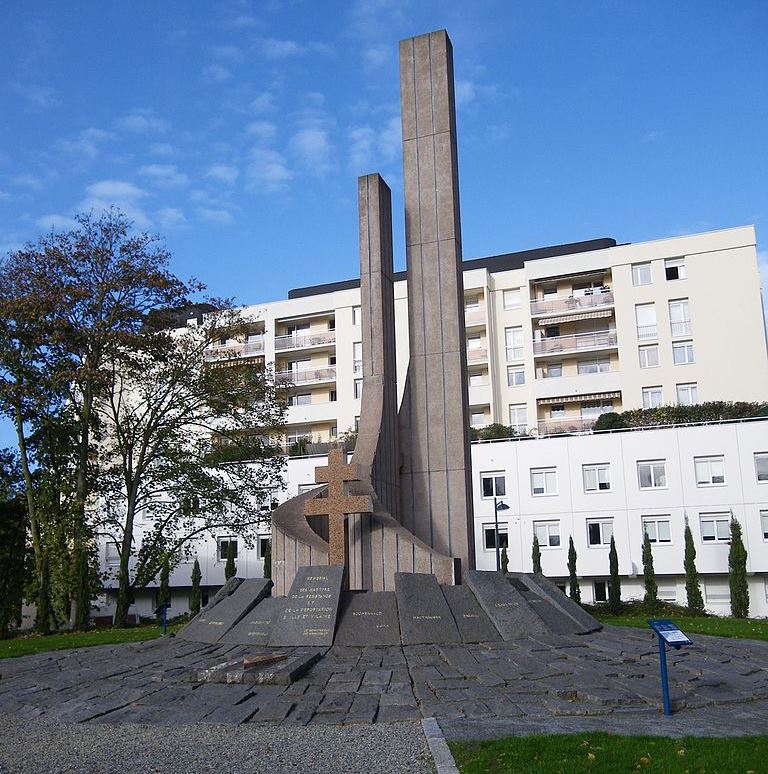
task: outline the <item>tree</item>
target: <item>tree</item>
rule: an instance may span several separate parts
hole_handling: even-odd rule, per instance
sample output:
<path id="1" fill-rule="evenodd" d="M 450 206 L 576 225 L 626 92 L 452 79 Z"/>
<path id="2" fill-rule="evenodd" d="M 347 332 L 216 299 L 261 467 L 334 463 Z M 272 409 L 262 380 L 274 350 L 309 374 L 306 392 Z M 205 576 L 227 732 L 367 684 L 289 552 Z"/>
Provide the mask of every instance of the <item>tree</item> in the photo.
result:
<path id="1" fill-rule="evenodd" d="M 160 580 L 157 598 L 157 605 L 158 609 L 169 606 L 171 601 L 169 584 L 170 572 L 170 562 L 168 556 L 166 555 L 163 560 L 160 572 Z"/>
<path id="2" fill-rule="evenodd" d="M 747 552 L 743 542 L 741 525 L 732 515 L 730 524 L 731 538 L 728 560 L 729 574 L 729 582 L 731 602 L 731 613 L 734 618 L 746 618 L 749 614 L 749 594 L 747 578 Z"/>
<path id="3" fill-rule="evenodd" d="M 701 615 L 704 611 L 704 604 L 700 586 L 698 574 L 695 563 L 696 553 L 695 547 L 691 530 L 686 520 L 684 536 L 685 549 L 684 554 L 684 565 L 686 584 L 687 605 L 689 613 L 693 615 Z"/>
<path id="4" fill-rule="evenodd" d="M 237 570 L 235 562 L 234 549 L 235 543 L 231 539 L 228 543 L 225 567 L 225 579 L 228 580 L 236 575 Z"/>
<path id="5" fill-rule="evenodd" d="M 271 551 L 271 539 L 265 543 L 263 558 L 263 566 L 264 568 L 263 573 L 265 578 L 271 579 L 272 572 Z"/>
<path id="6" fill-rule="evenodd" d="M 533 573 L 542 574 L 541 559 L 541 552 L 539 542 L 536 534 L 534 532 L 532 548 L 532 569 Z"/>
<path id="7" fill-rule="evenodd" d="M 647 610 L 652 611 L 656 610 L 659 606 L 658 593 L 658 588 L 655 577 L 652 548 L 648 533 L 644 531 L 644 537 L 642 549 L 642 555 L 643 573 L 645 592 L 643 603 Z"/>
<path id="8" fill-rule="evenodd" d="M 576 567 L 577 561 L 577 555 L 572 536 L 569 539 L 568 561 L 569 581 L 569 594 L 572 599 L 578 603 L 581 603 L 580 588 L 577 576 L 577 571 Z"/>
<path id="9" fill-rule="evenodd" d="M 507 574 L 509 562 L 507 550 L 506 546 L 501 548 L 500 565 L 500 569 L 503 574 Z"/>
<path id="10" fill-rule="evenodd" d="M 200 583 L 202 576 L 198 559 L 196 557 L 195 559 L 191 576 L 192 586 L 189 606 L 191 615 L 196 615 L 200 612 L 201 604 L 201 594 Z"/>
<path id="11" fill-rule="evenodd" d="M 23 485 L 20 467 L 16 456 L 10 449 L 0 449 L 0 639 L 7 637 L 12 627 L 20 625 L 25 582 L 26 536 L 25 508 L 22 495 Z"/>
<path id="12" fill-rule="evenodd" d="M 612 613 L 617 614 L 621 611 L 621 585 L 619 573 L 619 562 L 613 534 L 610 541 L 609 557 L 609 571 L 610 575 L 609 588 L 609 608 Z"/>

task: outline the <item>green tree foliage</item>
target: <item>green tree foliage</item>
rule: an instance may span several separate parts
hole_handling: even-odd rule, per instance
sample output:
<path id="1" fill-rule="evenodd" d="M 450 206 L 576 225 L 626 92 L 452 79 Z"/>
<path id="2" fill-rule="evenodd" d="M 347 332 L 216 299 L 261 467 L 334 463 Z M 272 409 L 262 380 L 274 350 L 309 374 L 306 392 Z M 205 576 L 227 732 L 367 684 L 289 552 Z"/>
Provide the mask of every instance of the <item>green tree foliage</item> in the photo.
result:
<path id="1" fill-rule="evenodd" d="M 507 548 L 505 546 L 501 548 L 500 559 L 500 569 L 503 574 L 507 574 L 509 562 Z"/>
<path id="2" fill-rule="evenodd" d="M 580 588 L 577 576 L 577 555 L 572 536 L 569 539 L 568 560 L 569 582 L 569 596 L 579 604 L 581 601 Z"/>
<path id="3" fill-rule="evenodd" d="M 0 449 L 0 639 L 7 637 L 12 628 L 20 626 L 25 582 L 26 534 L 26 512 L 22 495 L 23 485 L 20 468 L 16 455 L 9 449 Z"/>
<path id="4" fill-rule="evenodd" d="M 719 421 L 738 419 L 768 415 L 768 403 L 744 402 L 711 401 L 690 406 L 676 405 L 669 405 L 648 409 L 634 409 L 621 412 L 607 412 L 599 417 L 594 427 L 595 431 L 618 429 Z"/>
<path id="5" fill-rule="evenodd" d="M 191 576 L 192 585 L 190 597 L 190 612 L 192 615 L 196 615 L 200 612 L 201 604 L 201 591 L 200 584 L 202 576 L 198 559 L 196 557 L 195 559 Z"/>
<path id="6" fill-rule="evenodd" d="M 643 574 L 645 591 L 644 600 L 644 605 L 646 609 L 652 612 L 659 608 L 658 591 L 658 587 L 656 581 L 653 560 L 652 546 L 647 532 L 645 532 L 642 549 L 642 554 Z"/>
<path id="7" fill-rule="evenodd" d="M 541 559 L 541 552 L 539 543 L 536 535 L 534 532 L 532 547 L 532 572 L 542 574 Z"/>
<path id="8" fill-rule="evenodd" d="M 699 578 L 695 562 L 696 556 L 696 551 L 691 530 L 686 520 L 684 539 L 685 546 L 684 553 L 684 565 L 686 585 L 687 604 L 688 610 L 692 615 L 701 615 L 704 611 L 704 604 L 700 586 Z"/>
<path id="9" fill-rule="evenodd" d="M 728 559 L 730 592 L 731 600 L 731 612 L 734 618 L 746 618 L 749 614 L 749 594 L 747 578 L 747 551 L 743 541 L 741 524 L 732 516 L 730 524 L 731 536 L 730 547 Z"/>
<path id="10" fill-rule="evenodd" d="M 619 565 L 618 556 L 615 544 L 614 536 L 612 534 L 610 543 L 609 556 L 609 572 L 610 576 L 609 589 L 609 608 L 612 613 L 618 614 L 621 609 L 621 584 L 619 572 Z"/>
<path id="11" fill-rule="evenodd" d="M 225 579 L 228 580 L 236 575 L 237 570 L 235 561 L 234 550 L 234 541 L 230 540 L 228 543 L 225 570 Z"/>
<path id="12" fill-rule="evenodd" d="M 170 573 L 170 562 L 168 557 L 166 554 L 162 562 L 160 573 L 160 579 L 157 597 L 157 604 L 158 608 L 170 605 L 171 600 L 169 583 Z"/>
<path id="13" fill-rule="evenodd" d="M 272 575 L 271 547 L 271 540 L 265 544 L 263 557 L 264 571 L 264 578 L 271 579 Z"/>

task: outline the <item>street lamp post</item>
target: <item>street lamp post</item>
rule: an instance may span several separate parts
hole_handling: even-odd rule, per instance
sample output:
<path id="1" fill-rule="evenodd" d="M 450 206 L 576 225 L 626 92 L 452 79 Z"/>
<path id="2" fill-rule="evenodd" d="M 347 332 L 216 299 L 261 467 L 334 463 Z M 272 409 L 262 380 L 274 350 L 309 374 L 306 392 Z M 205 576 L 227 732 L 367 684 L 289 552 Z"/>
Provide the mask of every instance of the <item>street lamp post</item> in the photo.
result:
<path id="1" fill-rule="evenodd" d="M 497 572 L 501 570 L 499 537 L 498 512 L 508 510 L 509 506 L 502 501 L 498 501 L 494 494 L 494 509 L 495 531 L 496 568 Z"/>

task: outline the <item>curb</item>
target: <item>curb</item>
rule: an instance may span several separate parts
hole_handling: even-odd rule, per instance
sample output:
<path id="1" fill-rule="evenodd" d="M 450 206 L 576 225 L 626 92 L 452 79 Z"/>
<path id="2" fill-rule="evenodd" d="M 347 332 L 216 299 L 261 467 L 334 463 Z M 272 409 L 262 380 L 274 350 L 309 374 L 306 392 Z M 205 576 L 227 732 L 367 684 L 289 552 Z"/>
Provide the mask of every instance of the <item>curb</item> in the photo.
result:
<path id="1" fill-rule="evenodd" d="M 438 774 L 460 774 L 441 729 L 435 718 L 426 718 L 422 720 L 422 727 L 430 749 L 436 768 Z"/>

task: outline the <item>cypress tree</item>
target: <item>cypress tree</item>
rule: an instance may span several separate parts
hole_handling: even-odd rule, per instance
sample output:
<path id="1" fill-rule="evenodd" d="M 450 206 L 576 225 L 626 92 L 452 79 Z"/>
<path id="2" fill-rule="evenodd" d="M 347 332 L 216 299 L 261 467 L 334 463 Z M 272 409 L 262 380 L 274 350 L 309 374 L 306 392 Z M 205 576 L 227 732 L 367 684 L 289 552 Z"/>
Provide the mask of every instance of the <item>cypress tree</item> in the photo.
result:
<path id="1" fill-rule="evenodd" d="M 728 559 L 729 573 L 729 581 L 731 601 L 731 614 L 737 618 L 747 618 L 749 613 L 749 594 L 746 571 L 747 557 L 747 552 L 743 542 L 741 525 L 732 515 L 730 524 L 731 534 L 731 541 Z"/>
<path id="2" fill-rule="evenodd" d="M 685 547 L 684 564 L 686 583 L 686 591 L 688 612 L 693 615 L 700 615 L 704 613 L 704 604 L 700 586 L 698 574 L 695 563 L 696 553 L 692 533 L 686 520 L 685 533 Z"/>
<path id="3" fill-rule="evenodd" d="M 619 565 L 617 552 L 613 535 L 611 537 L 609 553 L 609 570 L 610 574 L 609 591 L 609 608 L 612 613 L 617 614 L 621 611 L 621 590 L 619 572 Z"/>
<path id="4" fill-rule="evenodd" d="M 536 573 L 542 574 L 541 559 L 541 555 L 540 546 L 535 532 L 533 537 L 532 554 L 532 560 L 533 572 Z"/>
<path id="5" fill-rule="evenodd" d="M 36 617 L 36 627 L 39 632 L 44 635 L 50 634 L 50 621 L 51 617 L 50 600 L 50 568 L 48 552 L 44 551 L 42 555 L 40 579 L 40 586 L 37 597 L 37 603 L 38 607 Z"/>
<path id="6" fill-rule="evenodd" d="M 192 586 L 190 598 L 190 611 L 191 615 L 196 615 L 200 612 L 201 602 L 201 595 L 200 582 L 202 576 L 198 559 L 196 558 L 194 562 L 191 578 L 192 582 Z"/>
<path id="7" fill-rule="evenodd" d="M 157 599 L 158 609 L 162 606 L 168 606 L 170 603 L 170 594 L 169 583 L 170 567 L 167 555 L 163 561 L 160 576 L 160 582 Z"/>
<path id="8" fill-rule="evenodd" d="M 87 551 L 81 548 L 74 551 L 73 605 L 74 611 L 72 616 L 73 628 L 78 629 L 87 629 L 89 621 L 91 606 L 91 594 L 92 582 Z"/>
<path id="9" fill-rule="evenodd" d="M 264 570 L 264 578 L 271 578 L 271 539 L 265 543 L 263 556 Z"/>
<path id="10" fill-rule="evenodd" d="M 569 537 L 568 564 L 569 578 L 569 594 L 572 599 L 578 603 L 581 603 L 580 588 L 576 573 L 576 568 L 577 556 L 572 537 Z"/>
<path id="11" fill-rule="evenodd" d="M 236 575 L 237 568 L 236 567 L 234 555 L 234 549 L 235 543 L 231 539 L 228 543 L 227 551 L 227 555 L 225 567 L 225 579 L 227 580 Z"/>
<path id="12" fill-rule="evenodd" d="M 659 605 L 658 598 L 658 588 L 656 583 L 651 542 L 647 532 L 645 532 L 642 550 L 643 576 L 645 589 L 644 604 L 649 611 L 657 609 Z"/>
<path id="13" fill-rule="evenodd" d="M 509 561 L 508 559 L 507 548 L 503 547 L 501 550 L 501 555 L 500 559 L 501 571 L 503 574 L 507 574 Z"/>

